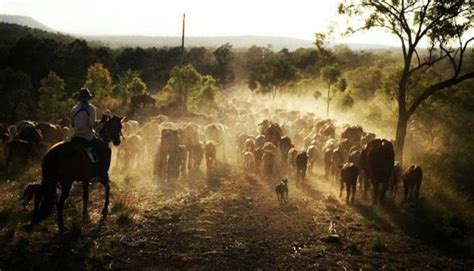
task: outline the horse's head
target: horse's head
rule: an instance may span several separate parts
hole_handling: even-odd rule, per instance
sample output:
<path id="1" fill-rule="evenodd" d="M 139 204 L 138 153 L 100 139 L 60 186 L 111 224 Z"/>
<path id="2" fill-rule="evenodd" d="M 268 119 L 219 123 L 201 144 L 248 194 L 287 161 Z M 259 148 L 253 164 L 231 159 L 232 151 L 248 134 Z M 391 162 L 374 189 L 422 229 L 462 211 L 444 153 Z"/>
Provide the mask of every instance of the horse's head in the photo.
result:
<path id="1" fill-rule="evenodd" d="M 108 118 L 108 119 L 105 123 L 102 130 L 101 129 L 101 134 L 105 142 L 109 142 L 112 141 L 115 146 L 116 146 L 120 145 L 121 141 L 122 129 L 122 121 L 126 118 L 124 117 L 113 116 Z"/>

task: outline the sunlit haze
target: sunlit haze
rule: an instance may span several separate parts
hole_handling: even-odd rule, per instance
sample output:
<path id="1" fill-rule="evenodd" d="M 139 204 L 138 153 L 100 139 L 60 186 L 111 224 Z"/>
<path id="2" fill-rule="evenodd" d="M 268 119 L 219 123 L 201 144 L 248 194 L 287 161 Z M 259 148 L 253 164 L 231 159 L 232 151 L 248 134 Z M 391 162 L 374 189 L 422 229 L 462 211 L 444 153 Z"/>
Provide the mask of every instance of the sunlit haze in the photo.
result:
<path id="1" fill-rule="evenodd" d="M 74 34 L 91 35 L 134 35 L 179 36 L 181 29 L 181 15 L 186 12 L 187 20 L 187 36 L 220 36 L 253 35 L 280 36 L 312 40 L 315 32 L 325 31 L 329 25 L 341 25 L 334 21 L 337 10 L 338 1 L 316 1 L 312 0 L 276 1 L 254 1 L 250 0 L 232 1 L 215 1 L 209 0 L 197 1 L 187 0 L 157 1 L 137 0 L 133 1 L 117 0 L 84 0 L 80 1 L 64 0 L 0 0 L 0 14 L 22 15 L 29 16 L 58 31 Z M 397 40 L 388 34 L 377 32 L 372 32 L 342 40 L 347 42 L 398 45 Z"/>

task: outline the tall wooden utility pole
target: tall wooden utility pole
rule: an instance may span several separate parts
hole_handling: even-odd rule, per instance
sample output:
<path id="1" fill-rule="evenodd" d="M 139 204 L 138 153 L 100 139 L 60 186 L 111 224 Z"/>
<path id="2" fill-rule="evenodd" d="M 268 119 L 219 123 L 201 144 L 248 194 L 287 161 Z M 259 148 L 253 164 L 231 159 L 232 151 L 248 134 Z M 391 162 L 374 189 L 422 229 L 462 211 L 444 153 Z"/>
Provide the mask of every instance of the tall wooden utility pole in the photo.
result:
<path id="1" fill-rule="evenodd" d="M 183 13 L 182 30 L 182 36 L 181 47 L 181 51 L 182 55 L 181 56 L 181 61 L 183 65 L 184 63 L 185 50 L 184 46 L 185 32 L 185 15 L 186 17 L 185 13 Z"/>

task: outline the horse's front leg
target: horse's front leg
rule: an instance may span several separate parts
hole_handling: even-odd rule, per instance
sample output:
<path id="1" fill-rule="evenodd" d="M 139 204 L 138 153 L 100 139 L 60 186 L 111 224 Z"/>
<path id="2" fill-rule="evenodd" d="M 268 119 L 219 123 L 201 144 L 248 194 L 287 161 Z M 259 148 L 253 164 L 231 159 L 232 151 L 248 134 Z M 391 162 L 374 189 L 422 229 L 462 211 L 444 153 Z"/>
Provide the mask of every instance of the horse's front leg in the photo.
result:
<path id="1" fill-rule="evenodd" d="M 83 181 L 83 213 L 82 215 L 83 223 L 87 223 L 91 221 L 90 220 L 88 213 L 88 208 L 89 190 L 89 181 Z"/>

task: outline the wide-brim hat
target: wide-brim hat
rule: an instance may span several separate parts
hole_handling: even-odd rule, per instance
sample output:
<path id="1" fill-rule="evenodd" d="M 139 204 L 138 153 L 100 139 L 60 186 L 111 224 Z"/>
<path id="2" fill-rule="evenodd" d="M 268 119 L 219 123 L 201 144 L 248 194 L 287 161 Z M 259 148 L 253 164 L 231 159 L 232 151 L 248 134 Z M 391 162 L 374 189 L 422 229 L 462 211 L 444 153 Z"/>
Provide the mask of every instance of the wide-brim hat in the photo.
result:
<path id="1" fill-rule="evenodd" d="M 82 88 L 79 92 L 74 95 L 74 97 L 75 99 L 80 101 L 85 100 L 89 100 L 93 98 L 93 94 L 90 92 L 88 88 Z"/>

